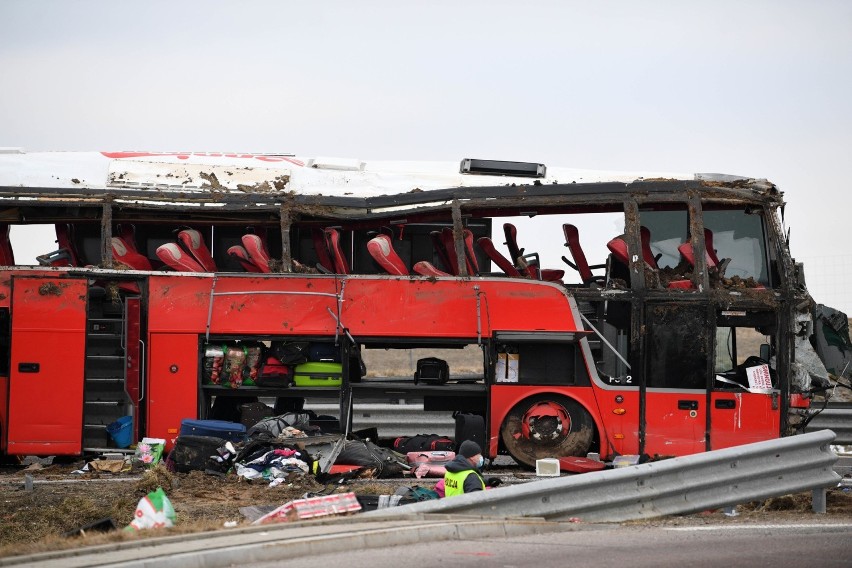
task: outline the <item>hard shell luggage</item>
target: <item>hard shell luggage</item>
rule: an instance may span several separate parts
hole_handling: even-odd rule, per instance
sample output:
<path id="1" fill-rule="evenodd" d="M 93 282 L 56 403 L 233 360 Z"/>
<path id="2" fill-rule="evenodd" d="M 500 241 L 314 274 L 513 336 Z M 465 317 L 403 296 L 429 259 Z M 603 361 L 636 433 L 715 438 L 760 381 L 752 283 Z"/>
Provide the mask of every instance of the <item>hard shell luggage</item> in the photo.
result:
<path id="1" fill-rule="evenodd" d="M 455 450 L 457 451 L 462 442 L 466 440 L 470 440 L 478 444 L 480 448 L 484 451 L 486 450 L 485 441 L 486 436 L 485 421 L 484 417 L 476 414 L 459 413 L 455 415 Z"/>
<path id="2" fill-rule="evenodd" d="M 217 464 L 216 459 L 219 454 L 218 449 L 224 447 L 228 440 L 212 436 L 180 435 L 175 442 L 175 446 L 169 457 L 176 471 L 182 473 L 196 470 L 203 471 L 209 469 L 216 469 Z"/>
<path id="3" fill-rule="evenodd" d="M 326 343 L 316 342 L 310 344 L 308 351 L 308 358 L 309 362 L 326 362 L 341 363 L 341 356 L 340 347 L 331 343 Z"/>
<path id="4" fill-rule="evenodd" d="M 449 451 L 416 451 L 414 452 L 408 452 L 406 455 L 407 462 L 411 465 L 426 463 L 436 465 L 442 465 L 448 463 L 454 459 L 456 455 L 455 452 Z"/>
<path id="5" fill-rule="evenodd" d="M 560 470 L 577 473 L 582 473 L 594 471 L 599 471 L 605 468 L 605 464 L 598 460 L 594 460 L 583 457 L 573 457 L 570 456 L 558 458 Z"/>
<path id="6" fill-rule="evenodd" d="M 240 423 L 230 422 L 219 420 L 207 420 L 185 419 L 181 421 L 179 436 L 211 436 L 225 439 L 234 442 L 239 442 L 245 440 L 246 434 L 246 427 Z"/>
<path id="7" fill-rule="evenodd" d="M 296 387 L 339 387 L 342 382 L 342 367 L 341 363 L 324 362 L 310 362 L 296 366 L 294 374 L 294 382 Z"/>
<path id="8" fill-rule="evenodd" d="M 421 382 L 435 384 L 445 384 L 449 379 L 449 367 L 446 361 L 438 358 L 430 357 L 417 360 L 414 378 L 415 385 Z"/>

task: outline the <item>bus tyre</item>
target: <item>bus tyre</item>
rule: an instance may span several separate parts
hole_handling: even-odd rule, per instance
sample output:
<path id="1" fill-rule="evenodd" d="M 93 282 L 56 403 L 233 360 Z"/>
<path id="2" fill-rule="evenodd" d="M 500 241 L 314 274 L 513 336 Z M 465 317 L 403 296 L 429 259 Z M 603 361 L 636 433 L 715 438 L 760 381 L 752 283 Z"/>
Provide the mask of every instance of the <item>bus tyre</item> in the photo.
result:
<path id="1" fill-rule="evenodd" d="M 590 448 L 594 437 L 594 424 L 591 415 L 576 401 L 557 395 L 539 395 L 522 401 L 513 407 L 506 416 L 501 426 L 501 437 L 505 447 L 513 458 L 519 463 L 534 468 L 537 459 L 573 456 L 585 456 Z"/>

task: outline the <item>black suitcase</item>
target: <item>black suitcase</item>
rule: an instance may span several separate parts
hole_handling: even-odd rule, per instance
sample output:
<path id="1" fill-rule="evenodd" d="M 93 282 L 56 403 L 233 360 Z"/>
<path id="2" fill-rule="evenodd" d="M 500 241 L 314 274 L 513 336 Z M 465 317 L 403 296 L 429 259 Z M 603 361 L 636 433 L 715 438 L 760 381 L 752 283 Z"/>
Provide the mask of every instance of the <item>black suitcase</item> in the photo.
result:
<path id="1" fill-rule="evenodd" d="M 470 440 L 478 444 L 484 453 L 486 449 L 485 444 L 486 435 L 485 420 L 483 416 L 474 414 L 459 413 L 455 415 L 455 451 L 458 452 L 459 447 L 463 441 Z"/>
<path id="2" fill-rule="evenodd" d="M 326 362 L 341 363 L 341 352 L 340 347 L 330 343 L 315 342 L 310 344 L 308 351 L 308 358 L 309 362 Z"/>
<path id="3" fill-rule="evenodd" d="M 210 436 L 180 435 L 176 440 L 174 449 L 171 453 L 170 458 L 173 463 L 176 472 L 185 473 L 196 470 L 203 471 L 216 468 L 218 464 L 214 458 L 219 455 L 218 449 L 226 445 L 226 439 Z"/>
<path id="4" fill-rule="evenodd" d="M 240 421 L 246 428 L 250 428 L 265 418 L 274 416 L 273 408 L 261 402 L 254 402 L 240 405 Z"/>
<path id="5" fill-rule="evenodd" d="M 445 384 L 449 379 L 449 367 L 447 361 L 437 358 L 431 357 L 418 360 L 414 377 L 414 383 L 417 384 L 420 382 L 436 384 Z"/>

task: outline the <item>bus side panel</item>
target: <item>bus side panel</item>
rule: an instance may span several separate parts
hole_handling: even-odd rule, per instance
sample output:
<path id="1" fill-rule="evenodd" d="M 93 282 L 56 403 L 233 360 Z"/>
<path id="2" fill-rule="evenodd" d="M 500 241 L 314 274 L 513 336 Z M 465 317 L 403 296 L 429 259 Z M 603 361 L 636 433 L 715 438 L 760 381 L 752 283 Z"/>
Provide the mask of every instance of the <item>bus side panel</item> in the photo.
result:
<path id="1" fill-rule="evenodd" d="M 645 421 L 645 444 L 644 453 L 651 455 L 670 456 L 680 456 L 703 452 L 706 446 L 706 391 L 694 390 L 684 390 L 680 391 L 659 389 L 648 389 L 646 396 Z"/>
<path id="2" fill-rule="evenodd" d="M 597 389 L 595 400 L 589 403 L 590 408 L 597 408 L 600 412 L 600 422 L 599 429 L 601 440 L 600 456 L 607 457 L 613 453 L 623 455 L 634 455 L 639 454 L 639 400 L 640 394 L 638 388 L 616 390 L 612 389 Z"/>
<path id="3" fill-rule="evenodd" d="M 83 399 L 87 297 L 87 281 L 81 279 L 16 277 L 13 281 L 12 322 L 12 338 L 8 397 L 9 401 L 7 444 L 8 453 L 19 455 L 79 455 L 82 450 Z"/>
<path id="4" fill-rule="evenodd" d="M 777 394 L 726 392 L 714 392 L 712 394 L 711 425 L 711 449 L 715 450 L 745 444 L 779 438 L 780 426 L 780 413 Z"/>
<path id="5" fill-rule="evenodd" d="M 181 420 L 185 418 L 197 418 L 198 410 L 198 336 L 194 334 L 176 334 L 158 333 L 150 335 L 147 395 L 147 436 L 166 439 L 168 449 L 173 445 L 173 440 L 178 436 Z"/>

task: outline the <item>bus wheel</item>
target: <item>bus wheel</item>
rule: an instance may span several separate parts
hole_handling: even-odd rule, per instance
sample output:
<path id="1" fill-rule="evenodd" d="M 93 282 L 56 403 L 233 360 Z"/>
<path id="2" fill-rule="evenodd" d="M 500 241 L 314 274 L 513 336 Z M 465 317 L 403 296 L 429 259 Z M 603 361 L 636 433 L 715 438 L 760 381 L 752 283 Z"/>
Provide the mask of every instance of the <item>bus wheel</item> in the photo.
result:
<path id="1" fill-rule="evenodd" d="M 539 395 L 518 403 L 506 416 L 501 427 L 501 437 L 504 445 L 512 457 L 521 464 L 534 467 L 537 459 L 573 456 L 585 456 L 592 444 L 594 435 L 594 425 L 591 415 L 575 401 L 558 395 Z"/>

